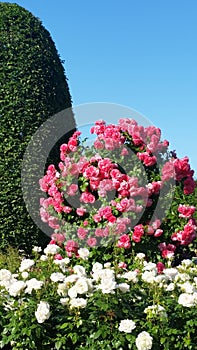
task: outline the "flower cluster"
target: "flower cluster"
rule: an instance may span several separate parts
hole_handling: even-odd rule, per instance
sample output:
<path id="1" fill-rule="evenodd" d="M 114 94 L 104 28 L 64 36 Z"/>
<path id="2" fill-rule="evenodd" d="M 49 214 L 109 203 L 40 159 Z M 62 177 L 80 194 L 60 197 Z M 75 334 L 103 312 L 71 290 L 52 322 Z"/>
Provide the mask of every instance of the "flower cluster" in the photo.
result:
<path id="1" fill-rule="evenodd" d="M 175 187 L 179 187 L 185 196 L 194 192 L 195 184 L 193 177 L 193 172 L 190 168 L 188 156 L 178 160 L 176 154 L 168 151 L 169 141 L 161 141 L 161 130 L 153 126 L 145 127 L 138 125 L 136 121 L 128 118 L 120 119 L 117 125 L 112 124 L 108 125 L 102 120 L 96 122 L 90 131 L 97 136 L 92 147 L 86 147 L 80 140 L 80 132 L 76 131 L 66 144 L 62 144 L 60 148 L 60 155 L 61 161 L 57 170 L 53 164 L 49 166 L 44 176 L 40 181 L 40 188 L 47 194 L 47 198 L 40 198 L 40 211 L 41 219 L 55 230 L 51 238 L 56 244 L 65 246 L 68 256 L 76 255 L 79 247 L 92 247 L 102 245 L 110 245 L 114 242 L 119 248 L 132 249 L 139 243 L 145 247 L 149 241 L 155 251 L 156 245 L 161 252 L 163 258 L 175 256 L 177 245 L 187 246 L 193 242 L 196 237 L 196 223 L 192 216 L 196 208 L 183 203 L 178 209 L 177 216 L 177 223 L 179 218 L 189 218 L 188 224 L 173 232 L 162 221 L 166 217 L 172 200 Z"/>
<path id="2" fill-rule="evenodd" d="M 197 303 L 197 265 L 189 259 L 183 261 L 177 268 L 169 266 L 160 271 L 157 264 L 147 261 L 143 253 L 138 253 L 131 262 L 127 260 L 116 263 L 89 260 L 91 253 L 87 248 L 80 248 L 78 258 L 63 257 L 59 259 L 58 254 L 63 253 L 60 247 L 50 244 L 42 251 L 34 249 L 35 259 L 23 259 L 19 268 L 15 274 L 6 269 L 0 269 L 0 299 L 3 313 L 9 316 L 4 318 L 4 329 L 1 336 L 1 345 L 9 341 L 16 345 L 20 343 L 20 348 L 26 348 L 27 342 L 32 341 L 30 349 L 38 349 L 45 336 L 51 348 L 58 349 L 57 343 L 66 349 L 88 349 L 92 343 L 97 349 L 104 341 L 103 350 L 107 344 L 116 344 L 117 339 L 120 339 L 119 347 L 129 348 L 128 343 L 133 349 L 144 350 L 149 350 L 160 344 L 160 349 L 163 349 L 160 339 L 168 339 L 169 348 L 173 348 L 174 340 L 173 333 L 170 333 L 172 327 L 182 342 L 186 328 L 190 335 L 190 342 L 196 341 L 191 328 L 187 328 L 187 322 L 191 316 L 191 310 L 195 315 Z M 51 338 L 49 323 L 53 328 L 54 334 Z M 71 338 L 77 326 L 77 338 Z M 18 323 L 20 326 L 17 331 L 13 332 L 13 321 L 16 329 Z M 36 334 L 34 331 L 37 326 L 40 330 Z M 112 349 L 118 348 L 113 345 Z"/>

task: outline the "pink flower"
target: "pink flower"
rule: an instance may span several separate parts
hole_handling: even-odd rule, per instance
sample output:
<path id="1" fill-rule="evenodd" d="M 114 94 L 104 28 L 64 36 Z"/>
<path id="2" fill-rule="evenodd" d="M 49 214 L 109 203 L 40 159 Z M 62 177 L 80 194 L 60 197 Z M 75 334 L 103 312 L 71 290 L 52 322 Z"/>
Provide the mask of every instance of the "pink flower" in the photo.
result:
<path id="1" fill-rule="evenodd" d="M 156 265 L 158 274 L 161 274 L 165 268 L 165 266 L 162 262 L 158 262 Z"/>
<path id="2" fill-rule="evenodd" d="M 153 181 L 153 182 L 148 184 L 147 186 L 149 195 L 155 194 L 159 194 L 160 190 L 162 186 L 162 182 L 160 181 Z"/>
<path id="3" fill-rule="evenodd" d="M 121 152 L 122 157 L 123 156 L 127 156 L 129 153 L 126 147 L 124 147 Z"/>
<path id="4" fill-rule="evenodd" d="M 61 254 L 57 254 L 54 256 L 54 260 L 62 260 L 63 258 Z"/>
<path id="5" fill-rule="evenodd" d="M 175 167 L 173 162 L 171 161 L 169 161 L 165 163 L 162 169 L 162 181 L 166 181 L 170 180 L 170 179 L 175 177 Z"/>
<path id="6" fill-rule="evenodd" d="M 192 177 L 188 177 L 188 178 L 184 180 L 184 194 L 188 195 L 193 193 L 196 186 L 196 184 L 193 178 Z"/>
<path id="7" fill-rule="evenodd" d="M 117 247 L 122 248 L 129 249 L 131 246 L 130 239 L 129 235 L 125 234 L 121 236 L 118 241 L 117 246 Z"/>
<path id="8" fill-rule="evenodd" d="M 75 196 L 78 189 L 78 185 L 76 184 L 71 184 L 67 190 L 67 195 L 71 196 Z"/>
<path id="9" fill-rule="evenodd" d="M 194 213 L 196 209 L 194 206 L 182 205 L 181 203 L 178 208 L 178 210 L 179 214 L 180 212 L 179 217 L 186 218 L 190 218 Z"/>
<path id="10" fill-rule="evenodd" d="M 78 249 L 78 243 L 72 240 L 69 240 L 66 242 L 65 249 L 67 253 L 68 257 L 72 257 L 73 252 L 76 256 L 77 255 Z"/>
<path id="11" fill-rule="evenodd" d="M 72 208 L 68 206 L 63 206 L 63 212 L 69 214 L 72 210 Z"/>
<path id="12" fill-rule="evenodd" d="M 53 228 L 54 229 L 59 229 L 60 228 L 59 221 L 57 218 L 53 217 L 50 216 L 48 220 L 48 223 L 49 227 Z"/>
<path id="13" fill-rule="evenodd" d="M 99 173 L 99 169 L 92 165 L 88 166 L 90 167 L 87 167 L 83 173 L 83 175 L 84 177 L 89 179 L 96 178 L 98 177 Z"/>
<path id="14" fill-rule="evenodd" d="M 79 208 L 78 209 L 77 207 L 76 212 L 78 216 L 82 216 L 86 213 L 86 209 L 81 207 Z"/>
<path id="15" fill-rule="evenodd" d="M 127 264 L 124 262 L 119 262 L 118 267 L 124 269 L 128 268 L 127 267 Z"/>
<path id="16" fill-rule="evenodd" d="M 62 245 L 62 242 L 63 244 L 65 240 L 65 236 L 63 234 L 59 233 L 53 233 L 51 236 L 51 238 L 55 241 L 57 245 Z"/>
<path id="17" fill-rule="evenodd" d="M 134 231 L 132 236 L 132 240 L 137 243 L 139 243 L 140 242 L 142 237 L 144 234 L 144 228 L 142 224 L 138 224 L 140 225 L 136 225 L 134 228 Z"/>
<path id="18" fill-rule="evenodd" d="M 87 244 L 91 247 L 92 247 L 96 246 L 97 242 L 96 238 L 92 237 L 91 237 L 87 240 Z"/>
<path id="19" fill-rule="evenodd" d="M 85 229 L 81 227 L 79 229 L 78 227 L 77 234 L 78 238 L 81 239 L 85 239 L 88 233 L 88 230 Z"/>
<path id="20" fill-rule="evenodd" d="M 172 258 L 174 255 L 176 248 L 176 246 L 172 244 L 167 244 L 164 242 L 162 243 L 160 243 L 159 246 L 158 246 L 162 254 L 162 257 L 165 258 Z"/>
<path id="21" fill-rule="evenodd" d="M 90 193 L 91 192 L 85 191 L 87 192 L 84 192 L 81 194 L 80 201 L 86 203 L 94 203 L 95 201 L 95 196 Z"/>
<path id="22" fill-rule="evenodd" d="M 157 229 L 154 234 L 154 237 L 159 237 L 163 234 L 163 230 L 161 229 Z"/>
<path id="23" fill-rule="evenodd" d="M 174 160 L 174 164 L 176 176 L 176 180 L 179 181 L 186 177 L 190 176 L 191 175 L 190 171 L 191 171 L 189 163 L 189 158 L 187 157 L 183 157 L 185 158 L 179 159 L 178 158 Z"/>

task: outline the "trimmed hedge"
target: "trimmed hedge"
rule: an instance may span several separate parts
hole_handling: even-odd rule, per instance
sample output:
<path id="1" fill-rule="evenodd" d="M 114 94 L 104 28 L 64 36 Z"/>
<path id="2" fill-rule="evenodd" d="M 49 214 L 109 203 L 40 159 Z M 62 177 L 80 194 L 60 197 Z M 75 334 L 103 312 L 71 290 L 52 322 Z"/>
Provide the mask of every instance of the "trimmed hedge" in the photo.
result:
<path id="1" fill-rule="evenodd" d="M 0 2 L 0 125 L 0 220 L 0 248 L 5 247 L 8 243 L 28 251 L 33 244 L 46 244 L 48 238 L 34 223 L 28 213 L 23 199 L 21 187 L 21 166 L 24 153 L 31 137 L 43 122 L 53 115 L 71 106 L 71 98 L 63 66 L 54 43 L 49 33 L 38 19 L 25 9 L 15 4 Z M 76 127 L 73 114 L 69 120 L 64 123 L 65 132 Z M 56 158 L 60 141 L 53 149 L 50 155 L 50 161 Z"/>

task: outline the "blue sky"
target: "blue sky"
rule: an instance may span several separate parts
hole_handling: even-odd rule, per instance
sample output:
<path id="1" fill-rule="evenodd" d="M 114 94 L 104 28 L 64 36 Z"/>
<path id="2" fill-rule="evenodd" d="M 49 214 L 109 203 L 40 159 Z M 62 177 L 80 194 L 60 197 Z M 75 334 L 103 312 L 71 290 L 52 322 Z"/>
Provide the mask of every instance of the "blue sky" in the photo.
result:
<path id="1" fill-rule="evenodd" d="M 191 167 L 195 170 L 195 177 L 197 178 L 196 136 L 197 132 L 197 6 L 196 0 L 89 0 L 16 0 L 8 2 L 15 2 L 30 11 L 41 20 L 46 29 L 50 32 L 61 58 L 65 60 L 65 68 L 72 97 L 73 105 L 95 102 L 107 102 L 120 104 L 136 110 L 147 118 L 155 125 L 161 128 L 163 137 L 169 140 L 171 149 L 176 149 L 179 158 L 189 155 Z M 81 123 L 89 121 L 84 119 Z"/>

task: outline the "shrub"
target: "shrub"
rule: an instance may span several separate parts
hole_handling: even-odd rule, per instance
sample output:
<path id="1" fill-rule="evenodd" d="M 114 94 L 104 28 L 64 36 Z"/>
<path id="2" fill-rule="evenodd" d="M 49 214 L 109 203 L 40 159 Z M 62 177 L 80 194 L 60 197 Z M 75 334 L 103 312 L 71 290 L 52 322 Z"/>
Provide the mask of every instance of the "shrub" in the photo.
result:
<path id="1" fill-rule="evenodd" d="M 71 107 L 71 98 L 61 59 L 58 54 L 54 43 L 48 31 L 45 29 L 40 20 L 35 17 L 29 12 L 16 4 L 4 3 L 0 2 L 0 59 L 1 63 L 0 72 L 0 160 L 0 168 L 1 186 L 0 191 L 1 199 L 0 222 L 0 246 L 3 247 L 9 243 L 27 250 L 31 247 L 33 243 L 40 242 L 46 243 L 46 237 L 36 226 L 30 217 L 26 209 L 23 199 L 20 181 L 21 177 L 21 167 L 23 155 L 31 137 L 43 122 L 52 115 L 67 108 Z M 72 114 L 62 126 L 66 132 L 72 130 L 75 126 L 74 118 Z M 59 146 L 55 145 L 49 157 L 55 162 L 58 158 L 57 150 Z M 64 140 L 68 139 L 67 135 Z"/>

